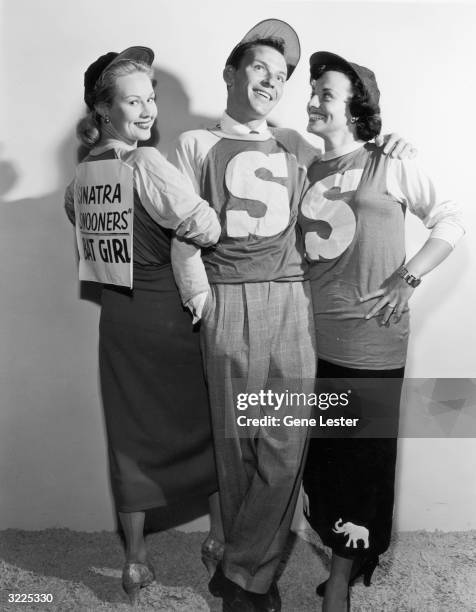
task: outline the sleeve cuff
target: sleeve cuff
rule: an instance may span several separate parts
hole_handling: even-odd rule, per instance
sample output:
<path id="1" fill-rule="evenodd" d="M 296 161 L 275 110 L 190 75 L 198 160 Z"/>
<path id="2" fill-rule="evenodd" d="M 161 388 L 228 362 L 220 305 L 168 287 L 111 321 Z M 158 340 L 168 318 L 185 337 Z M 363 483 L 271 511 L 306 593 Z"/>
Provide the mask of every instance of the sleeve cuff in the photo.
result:
<path id="1" fill-rule="evenodd" d="M 195 324 L 201 319 L 203 311 L 204 306 L 208 295 L 208 290 L 198 294 L 191 298 L 186 302 L 185 301 L 185 306 L 189 309 L 192 314 L 193 318 L 192 323 Z"/>
<path id="2" fill-rule="evenodd" d="M 430 238 L 437 238 L 445 241 L 448 243 L 454 248 L 459 239 L 464 235 L 465 231 L 461 225 L 455 222 L 447 221 L 440 221 L 437 225 L 433 227 L 430 234 Z"/>

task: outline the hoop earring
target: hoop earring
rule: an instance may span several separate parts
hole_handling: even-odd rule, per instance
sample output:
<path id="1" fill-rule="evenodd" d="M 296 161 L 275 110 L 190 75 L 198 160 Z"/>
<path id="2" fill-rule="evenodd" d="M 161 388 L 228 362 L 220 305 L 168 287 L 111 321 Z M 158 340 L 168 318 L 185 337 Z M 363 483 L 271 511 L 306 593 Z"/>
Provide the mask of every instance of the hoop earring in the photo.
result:
<path id="1" fill-rule="evenodd" d="M 358 118 L 356 117 L 351 117 L 350 121 L 353 125 L 354 124 L 357 122 Z"/>

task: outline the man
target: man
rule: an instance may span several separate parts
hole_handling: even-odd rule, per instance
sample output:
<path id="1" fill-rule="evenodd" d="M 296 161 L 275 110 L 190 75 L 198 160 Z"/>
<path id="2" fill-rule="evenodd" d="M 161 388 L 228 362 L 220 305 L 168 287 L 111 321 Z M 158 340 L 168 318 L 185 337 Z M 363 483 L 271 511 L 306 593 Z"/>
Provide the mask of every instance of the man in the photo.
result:
<path id="1" fill-rule="evenodd" d="M 253 28 L 235 48 L 226 62 L 224 77 L 228 91 L 226 112 L 216 129 L 191 131 L 181 136 L 176 154 L 178 165 L 219 214 L 223 227 L 222 238 L 216 249 L 203 254 L 208 280 L 203 271 L 200 281 L 195 271 L 187 275 L 187 264 L 175 268 L 182 297 L 202 319 L 202 345 L 205 370 L 208 381 L 225 538 L 225 550 L 222 565 L 211 582 L 211 590 L 222 593 L 227 610 L 280 610 L 279 594 L 273 581 L 286 543 L 300 485 L 307 434 L 306 427 L 268 426 L 254 423 L 238 425 L 235 407 L 238 392 L 281 391 L 288 389 L 311 392 L 313 388 L 316 362 L 312 316 L 308 284 L 304 280 L 306 268 L 300 242 L 296 237 L 296 220 L 307 168 L 316 153 L 298 133 L 291 130 L 269 128 L 265 119 L 281 98 L 285 84 L 299 60 L 300 48 L 296 32 L 287 24 L 278 20 L 266 20 Z M 173 250 L 176 262 L 194 248 L 184 243 L 176 243 Z M 257 414 L 271 417 L 276 410 L 262 401 Z M 294 409 L 301 416 L 309 416 L 310 407 L 300 405 Z"/>
<path id="2" fill-rule="evenodd" d="M 222 225 L 222 238 L 214 249 L 203 253 L 204 268 L 198 251 L 187 243 L 175 241 L 172 248 L 175 276 L 184 302 L 202 322 L 202 350 L 209 391 L 225 540 L 224 559 L 210 583 L 210 590 L 223 596 L 226 611 L 280 610 L 280 602 L 275 577 L 287 539 L 300 485 L 307 434 L 306 426 L 283 426 L 283 406 L 279 413 L 270 404 L 269 398 L 261 396 L 255 412 L 256 421 L 241 418 L 236 400 L 264 390 L 284 395 L 288 391 L 309 393 L 313 391 L 316 361 L 313 324 L 302 244 L 295 225 L 308 167 L 318 153 L 294 130 L 268 128 L 266 118 L 279 101 L 300 56 L 299 40 L 293 29 L 282 21 L 271 19 L 258 23 L 233 50 L 228 59 L 223 74 L 227 87 L 227 109 L 215 129 L 189 131 L 180 137 L 175 161 L 200 194 L 218 212 Z M 305 420 L 311 409 L 304 402 L 288 407 L 288 412 Z M 281 417 L 280 425 L 272 425 L 272 415 Z"/>

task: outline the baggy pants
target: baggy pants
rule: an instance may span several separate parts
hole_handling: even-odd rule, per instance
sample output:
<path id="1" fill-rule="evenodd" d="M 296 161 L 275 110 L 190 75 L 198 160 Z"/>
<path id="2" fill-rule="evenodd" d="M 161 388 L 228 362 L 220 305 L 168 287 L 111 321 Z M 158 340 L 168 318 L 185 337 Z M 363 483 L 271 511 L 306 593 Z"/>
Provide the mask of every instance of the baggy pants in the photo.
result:
<path id="1" fill-rule="evenodd" d="M 302 418 L 310 417 L 312 407 L 301 405 L 279 409 L 268 401 L 244 410 L 237 410 L 238 393 L 257 393 L 261 390 L 284 393 L 288 390 L 308 394 L 314 392 L 316 361 L 314 325 L 308 282 L 262 282 L 254 283 L 212 285 L 204 307 L 201 332 L 202 351 L 209 392 L 217 469 L 225 536 L 223 571 L 228 578 L 249 591 L 265 593 L 270 587 L 286 543 L 300 487 L 309 431 L 305 425 L 286 426 L 282 421 L 285 414 Z M 238 419 L 252 416 L 281 418 L 280 425 L 250 423 L 238 425 Z"/>

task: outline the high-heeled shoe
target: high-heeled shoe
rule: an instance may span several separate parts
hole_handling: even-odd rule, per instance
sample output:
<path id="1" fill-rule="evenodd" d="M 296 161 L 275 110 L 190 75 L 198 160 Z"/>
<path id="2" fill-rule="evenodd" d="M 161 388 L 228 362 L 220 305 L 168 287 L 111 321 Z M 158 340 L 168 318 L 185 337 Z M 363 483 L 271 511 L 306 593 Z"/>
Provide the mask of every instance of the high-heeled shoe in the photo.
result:
<path id="1" fill-rule="evenodd" d="M 371 578 L 375 569 L 379 563 L 379 556 L 370 557 L 363 562 L 356 570 L 354 574 L 353 572 L 349 581 L 349 587 L 351 587 L 360 576 L 363 576 L 363 582 L 366 587 L 369 587 L 371 584 Z M 319 584 L 316 588 L 316 594 L 321 597 L 324 597 L 325 593 L 325 589 L 328 581 L 326 580 Z"/>
<path id="2" fill-rule="evenodd" d="M 152 565 L 138 562 L 127 562 L 123 568 L 122 577 L 122 584 L 125 591 L 129 597 L 131 605 L 135 605 L 137 602 L 140 589 L 150 585 L 155 579 L 155 573 Z"/>
<path id="3" fill-rule="evenodd" d="M 218 565 L 222 560 L 224 552 L 224 544 L 209 535 L 203 543 L 201 547 L 201 557 L 202 561 L 205 566 L 210 577 L 212 577 L 215 573 Z"/>

